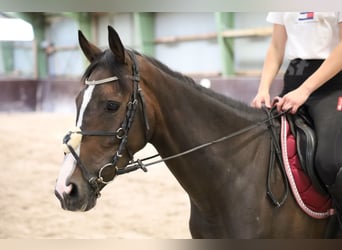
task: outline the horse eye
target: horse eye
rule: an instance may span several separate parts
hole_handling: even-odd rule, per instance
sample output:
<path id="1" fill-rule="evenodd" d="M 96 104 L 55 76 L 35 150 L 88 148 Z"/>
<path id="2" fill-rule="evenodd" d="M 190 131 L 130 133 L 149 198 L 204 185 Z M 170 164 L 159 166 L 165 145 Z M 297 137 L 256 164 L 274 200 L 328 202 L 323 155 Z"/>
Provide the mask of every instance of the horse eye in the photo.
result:
<path id="1" fill-rule="evenodd" d="M 120 106 L 121 105 L 117 102 L 113 101 L 107 101 L 106 108 L 107 111 L 114 112 L 118 110 Z"/>

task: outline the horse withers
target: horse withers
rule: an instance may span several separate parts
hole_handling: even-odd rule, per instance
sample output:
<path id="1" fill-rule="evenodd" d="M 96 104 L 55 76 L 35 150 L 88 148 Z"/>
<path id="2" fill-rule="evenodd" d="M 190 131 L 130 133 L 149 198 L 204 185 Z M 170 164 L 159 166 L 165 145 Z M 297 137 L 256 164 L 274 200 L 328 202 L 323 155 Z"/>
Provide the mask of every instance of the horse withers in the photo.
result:
<path id="1" fill-rule="evenodd" d="M 150 141 L 162 157 L 167 159 L 166 165 L 189 196 L 191 205 L 190 230 L 193 238 L 323 238 L 329 220 L 314 220 L 301 211 L 290 194 L 283 206 L 276 208 L 266 196 L 266 184 L 271 144 L 267 124 L 262 123 L 267 117 L 263 111 L 255 109 L 202 87 L 188 77 L 173 71 L 155 59 L 142 55 L 135 51 L 125 49 L 116 31 L 109 25 L 108 30 L 109 49 L 103 51 L 91 43 L 79 32 L 80 47 L 90 63 L 82 79 L 84 86 L 76 98 L 77 111 L 76 128 L 71 130 L 64 139 L 66 155 L 56 185 L 55 192 L 64 209 L 74 211 L 86 211 L 94 207 L 102 189 L 118 175 L 139 168 L 146 167 L 140 162 L 131 167 L 134 153 L 141 149 Z M 284 192 L 283 177 L 280 169 L 276 168 L 270 179 L 274 195 L 279 196 Z M 218 139 L 231 134 L 226 141 Z M 275 120 L 276 127 L 280 124 Z M 208 143 L 216 140 L 217 143 Z"/>

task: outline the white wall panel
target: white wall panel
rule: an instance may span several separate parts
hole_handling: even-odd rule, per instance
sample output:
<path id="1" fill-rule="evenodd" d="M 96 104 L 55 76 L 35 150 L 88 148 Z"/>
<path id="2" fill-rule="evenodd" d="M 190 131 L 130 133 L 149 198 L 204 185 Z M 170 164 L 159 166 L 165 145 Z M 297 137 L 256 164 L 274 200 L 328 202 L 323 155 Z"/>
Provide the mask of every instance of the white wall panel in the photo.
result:
<path id="1" fill-rule="evenodd" d="M 220 71 L 221 65 L 221 61 L 217 41 L 215 40 L 190 41 L 166 44 L 156 44 L 156 58 L 175 70 L 186 73 Z M 214 13 L 157 13 L 155 17 L 155 36 L 158 38 L 173 36 L 196 35 L 203 35 L 201 34 L 216 32 L 215 18 Z"/>
<path id="2" fill-rule="evenodd" d="M 51 44 L 58 49 L 62 47 L 68 47 L 70 48 L 75 47 L 75 49 L 65 50 L 57 50 L 53 53 L 48 56 L 48 61 L 49 75 L 57 77 L 62 76 L 73 77 L 77 77 L 83 74 L 84 69 L 83 60 L 80 50 L 78 47 L 78 25 L 75 19 L 63 16 L 65 17 L 55 17 L 50 19 L 50 24 L 48 28 L 46 39 Z"/>
<path id="3" fill-rule="evenodd" d="M 110 25 L 118 32 L 122 41 L 126 47 L 134 47 L 134 28 L 133 13 L 118 13 L 114 14 L 110 14 L 101 16 L 99 18 L 97 27 L 98 31 L 98 45 L 104 48 L 108 48 L 108 30 L 107 26 Z"/>
<path id="4" fill-rule="evenodd" d="M 265 37 L 256 37 L 238 38 L 234 40 L 235 68 L 237 71 L 252 70 L 261 70 L 265 56 L 270 40 L 269 36 Z M 243 12 L 241 13 L 236 13 L 234 23 L 235 21 L 235 29 L 244 29 L 259 28 L 268 27 L 272 25 L 266 22 L 266 17 L 267 13 L 257 12 Z"/>

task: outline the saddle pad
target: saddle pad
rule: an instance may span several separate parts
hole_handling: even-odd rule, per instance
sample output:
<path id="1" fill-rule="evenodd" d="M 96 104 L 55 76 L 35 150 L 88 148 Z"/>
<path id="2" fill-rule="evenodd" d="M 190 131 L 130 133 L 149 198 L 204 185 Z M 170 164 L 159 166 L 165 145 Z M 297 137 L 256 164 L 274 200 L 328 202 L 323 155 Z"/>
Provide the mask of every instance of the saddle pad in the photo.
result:
<path id="1" fill-rule="evenodd" d="M 323 219 L 328 217 L 335 213 L 332 207 L 332 202 L 329 196 L 325 196 L 318 192 L 314 187 L 311 182 L 309 178 L 300 166 L 300 162 L 297 154 L 296 143 L 294 135 L 292 134 L 285 116 L 281 116 L 281 143 L 283 158 L 285 169 L 289 182 L 292 192 L 298 204 L 305 213 L 314 218 L 319 219 Z"/>

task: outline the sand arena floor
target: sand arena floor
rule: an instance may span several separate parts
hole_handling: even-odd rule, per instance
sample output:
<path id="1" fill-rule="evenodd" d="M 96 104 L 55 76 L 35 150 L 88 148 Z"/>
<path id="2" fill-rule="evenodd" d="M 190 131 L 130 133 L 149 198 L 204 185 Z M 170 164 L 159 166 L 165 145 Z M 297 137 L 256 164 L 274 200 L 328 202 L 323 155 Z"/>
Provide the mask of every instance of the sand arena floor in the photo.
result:
<path id="1" fill-rule="evenodd" d="M 54 195 L 54 187 L 63 157 L 61 143 L 63 135 L 74 123 L 74 115 L 64 114 L 42 113 L 0 113 L 0 177 L 0 238 L 92 238 L 131 239 L 152 238 L 156 239 L 177 238 L 191 238 L 188 228 L 189 210 L 189 203 L 187 195 L 163 163 L 149 167 L 149 172 L 138 171 L 119 177 L 102 191 L 102 195 L 94 209 L 85 213 L 65 211 L 61 209 L 59 202 Z M 155 153 L 153 146 L 147 146 L 139 155 L 140 157 Z"/>

